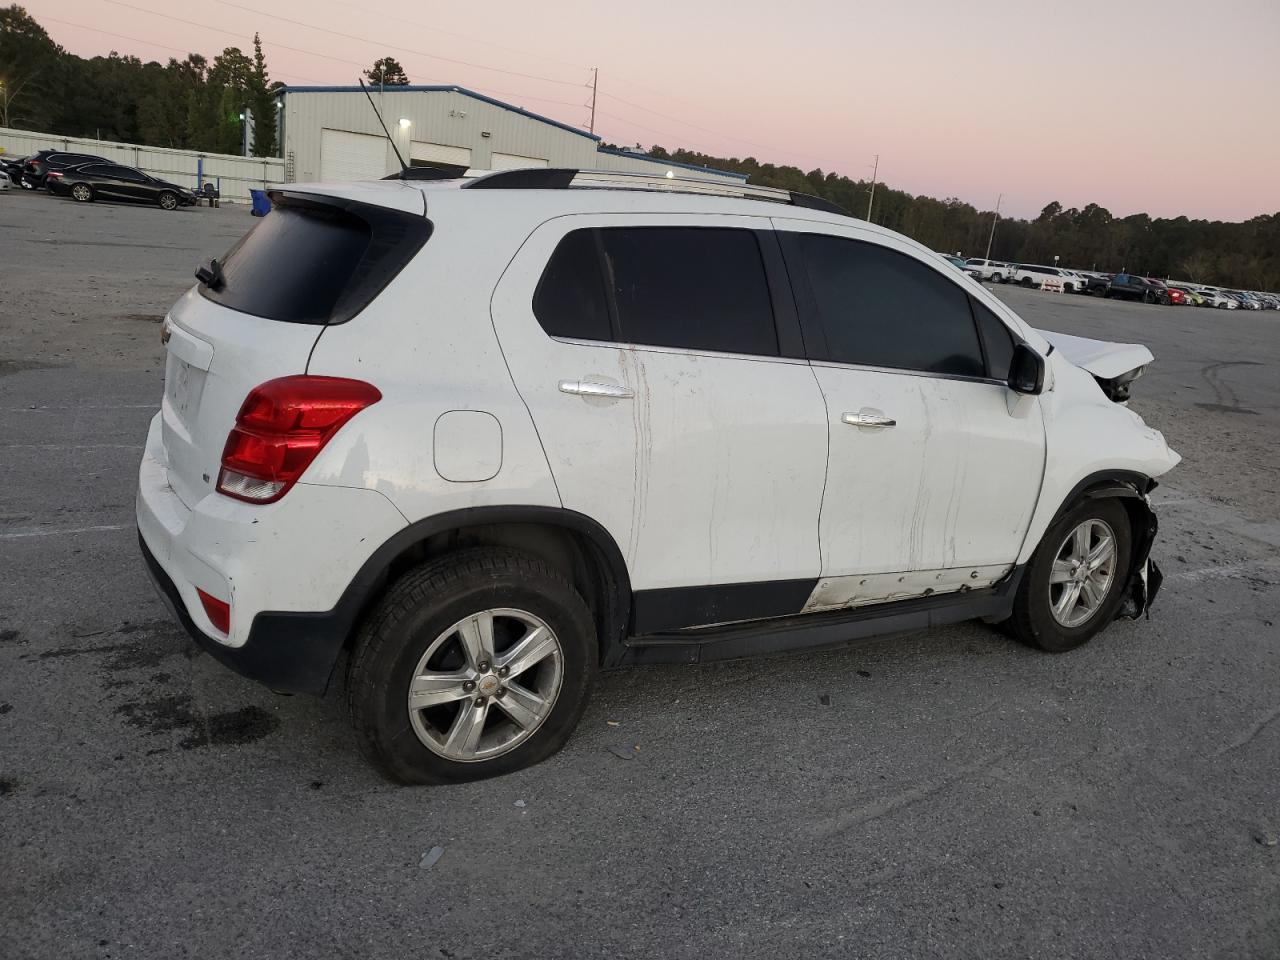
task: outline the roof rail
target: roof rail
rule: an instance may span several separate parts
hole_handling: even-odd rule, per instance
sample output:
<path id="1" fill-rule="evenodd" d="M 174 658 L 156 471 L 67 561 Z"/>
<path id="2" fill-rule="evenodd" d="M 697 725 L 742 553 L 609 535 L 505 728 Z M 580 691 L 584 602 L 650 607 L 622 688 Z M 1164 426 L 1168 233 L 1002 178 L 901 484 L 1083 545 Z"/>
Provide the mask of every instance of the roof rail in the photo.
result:
<path id="1" fill-rule="evenodd" d="M 819 197 L 776 188 L 735 183 L 722 183 L 701 179 L 652 174 L 567 168 L 526 168 L 496 172 L 478 177 L 462 185 L 463 189 L 566 189 L 573 188 L 616 189 L 717 196 L 769 201 L 846 216 L 850 215 L 835 203 Z"/>

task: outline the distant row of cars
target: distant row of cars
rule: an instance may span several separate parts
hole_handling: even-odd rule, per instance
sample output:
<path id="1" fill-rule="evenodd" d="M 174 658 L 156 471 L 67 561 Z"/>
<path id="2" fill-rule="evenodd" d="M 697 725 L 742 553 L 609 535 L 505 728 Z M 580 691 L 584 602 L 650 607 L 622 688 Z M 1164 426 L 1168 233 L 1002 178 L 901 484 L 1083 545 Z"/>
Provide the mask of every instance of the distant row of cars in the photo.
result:
<path id="1" fill-rule="evenodd" d="M 960 259 L 947 257 L 978 280 L 994 283 L 1012 283 L 1029 287 L 1056 286 L 1060 283 L 1063 292 L 1093 295 L 1173 306 L 1188 305 L 1225 309 L 1267 310 L 1280 308 L 1280 294 L 1256 291 L 1233 290 L 1182 281 L 1166 281 L 1124 272 L 1114 274 L 1030 264 L 1016 264 L 979 258 Z"/>
<path id="2" fill-rule="evenodd" d="M 111 200 L 154 204 L 166 210 L 197 204 L 197 195 L 189 189 L 154 177 L 135 168 L 119 164 L 99 156 L 52 150 L 43 150 L 33 155 L 15 160 L 0 158 L 0 172 L 16 185 L 35 190 L 45 189 L 53 195 L 67 196 L 77 201 Z"/>

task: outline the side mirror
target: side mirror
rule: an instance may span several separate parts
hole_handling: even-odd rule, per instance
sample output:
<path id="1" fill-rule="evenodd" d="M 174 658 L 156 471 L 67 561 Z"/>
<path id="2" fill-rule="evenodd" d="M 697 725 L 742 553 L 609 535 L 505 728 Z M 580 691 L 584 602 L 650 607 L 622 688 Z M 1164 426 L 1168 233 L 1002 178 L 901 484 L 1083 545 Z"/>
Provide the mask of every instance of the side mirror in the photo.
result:
<path id="1" fill-rule="evenodd" d="M 1046 360 L 1024 343 L 1020 343 L 1015 346 L 1007 384 L 1010 389 L 1021 394 L 1038 395 L 1043 391 Z"/>

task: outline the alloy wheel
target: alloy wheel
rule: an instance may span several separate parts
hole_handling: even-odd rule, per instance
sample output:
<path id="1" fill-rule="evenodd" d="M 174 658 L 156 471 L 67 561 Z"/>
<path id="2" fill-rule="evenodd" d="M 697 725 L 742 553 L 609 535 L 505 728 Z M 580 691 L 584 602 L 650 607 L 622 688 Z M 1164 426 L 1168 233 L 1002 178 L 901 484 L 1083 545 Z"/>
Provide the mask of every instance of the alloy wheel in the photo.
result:
<path id="1" fill-rule="evenodd" d="M 83 184 L 77 184 L 72 189 L 72 196 L 78 201 L 88 201 L 92 198 L 92 193 L 89 187 Z"/>
<path id="2" fill-rule="evenodd" d="M 429 750 L 447 759 L 462 762 L 486 761 L 511 751 L 530 738 L 552 712 L 563 681 L 564 657 L 558 637 L 544 621 L 528 612 L 508 607 L 480 611 L 453 624 L 430 644 L 414 669 L 406 704 L 415 735 Z"/>
<path id="3" fill-rule="evenodd" d="M 1073 628 L 1081 626 L 1095 615 L 1108 597 L 1114 580 L 1117 549 L 1115 534 L 1109 524 L 1095 517 L 1084 521 L 1068 534 L 1055 554 L 1049 577 L 1049 607 L 1054 618 L 1062 627 Z"/>

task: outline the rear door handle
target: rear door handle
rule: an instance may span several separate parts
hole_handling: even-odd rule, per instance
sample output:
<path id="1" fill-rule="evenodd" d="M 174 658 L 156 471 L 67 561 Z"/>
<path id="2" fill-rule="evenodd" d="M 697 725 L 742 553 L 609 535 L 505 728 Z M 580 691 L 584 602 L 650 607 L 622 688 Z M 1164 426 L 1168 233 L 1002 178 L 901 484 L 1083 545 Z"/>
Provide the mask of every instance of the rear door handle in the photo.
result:
<path id="1" fill-rule="evenodd" d="M 630 399 L 634 397 L 634 393 L 627 387 L 613 383 L 608 383 L 586 380 L 561 380 L 558 385 L 559 392 L 587 397 L 597 397 L 617 399 Z"/>
<path id="2" fill-rule="evenodd" d="M 884 428 L 896 426 L 896 420 L 892 418 L 881 415 L 862 412 L 857 413 L 844 413 L 841 420 L 846 424 L 860 427 Z"/>

